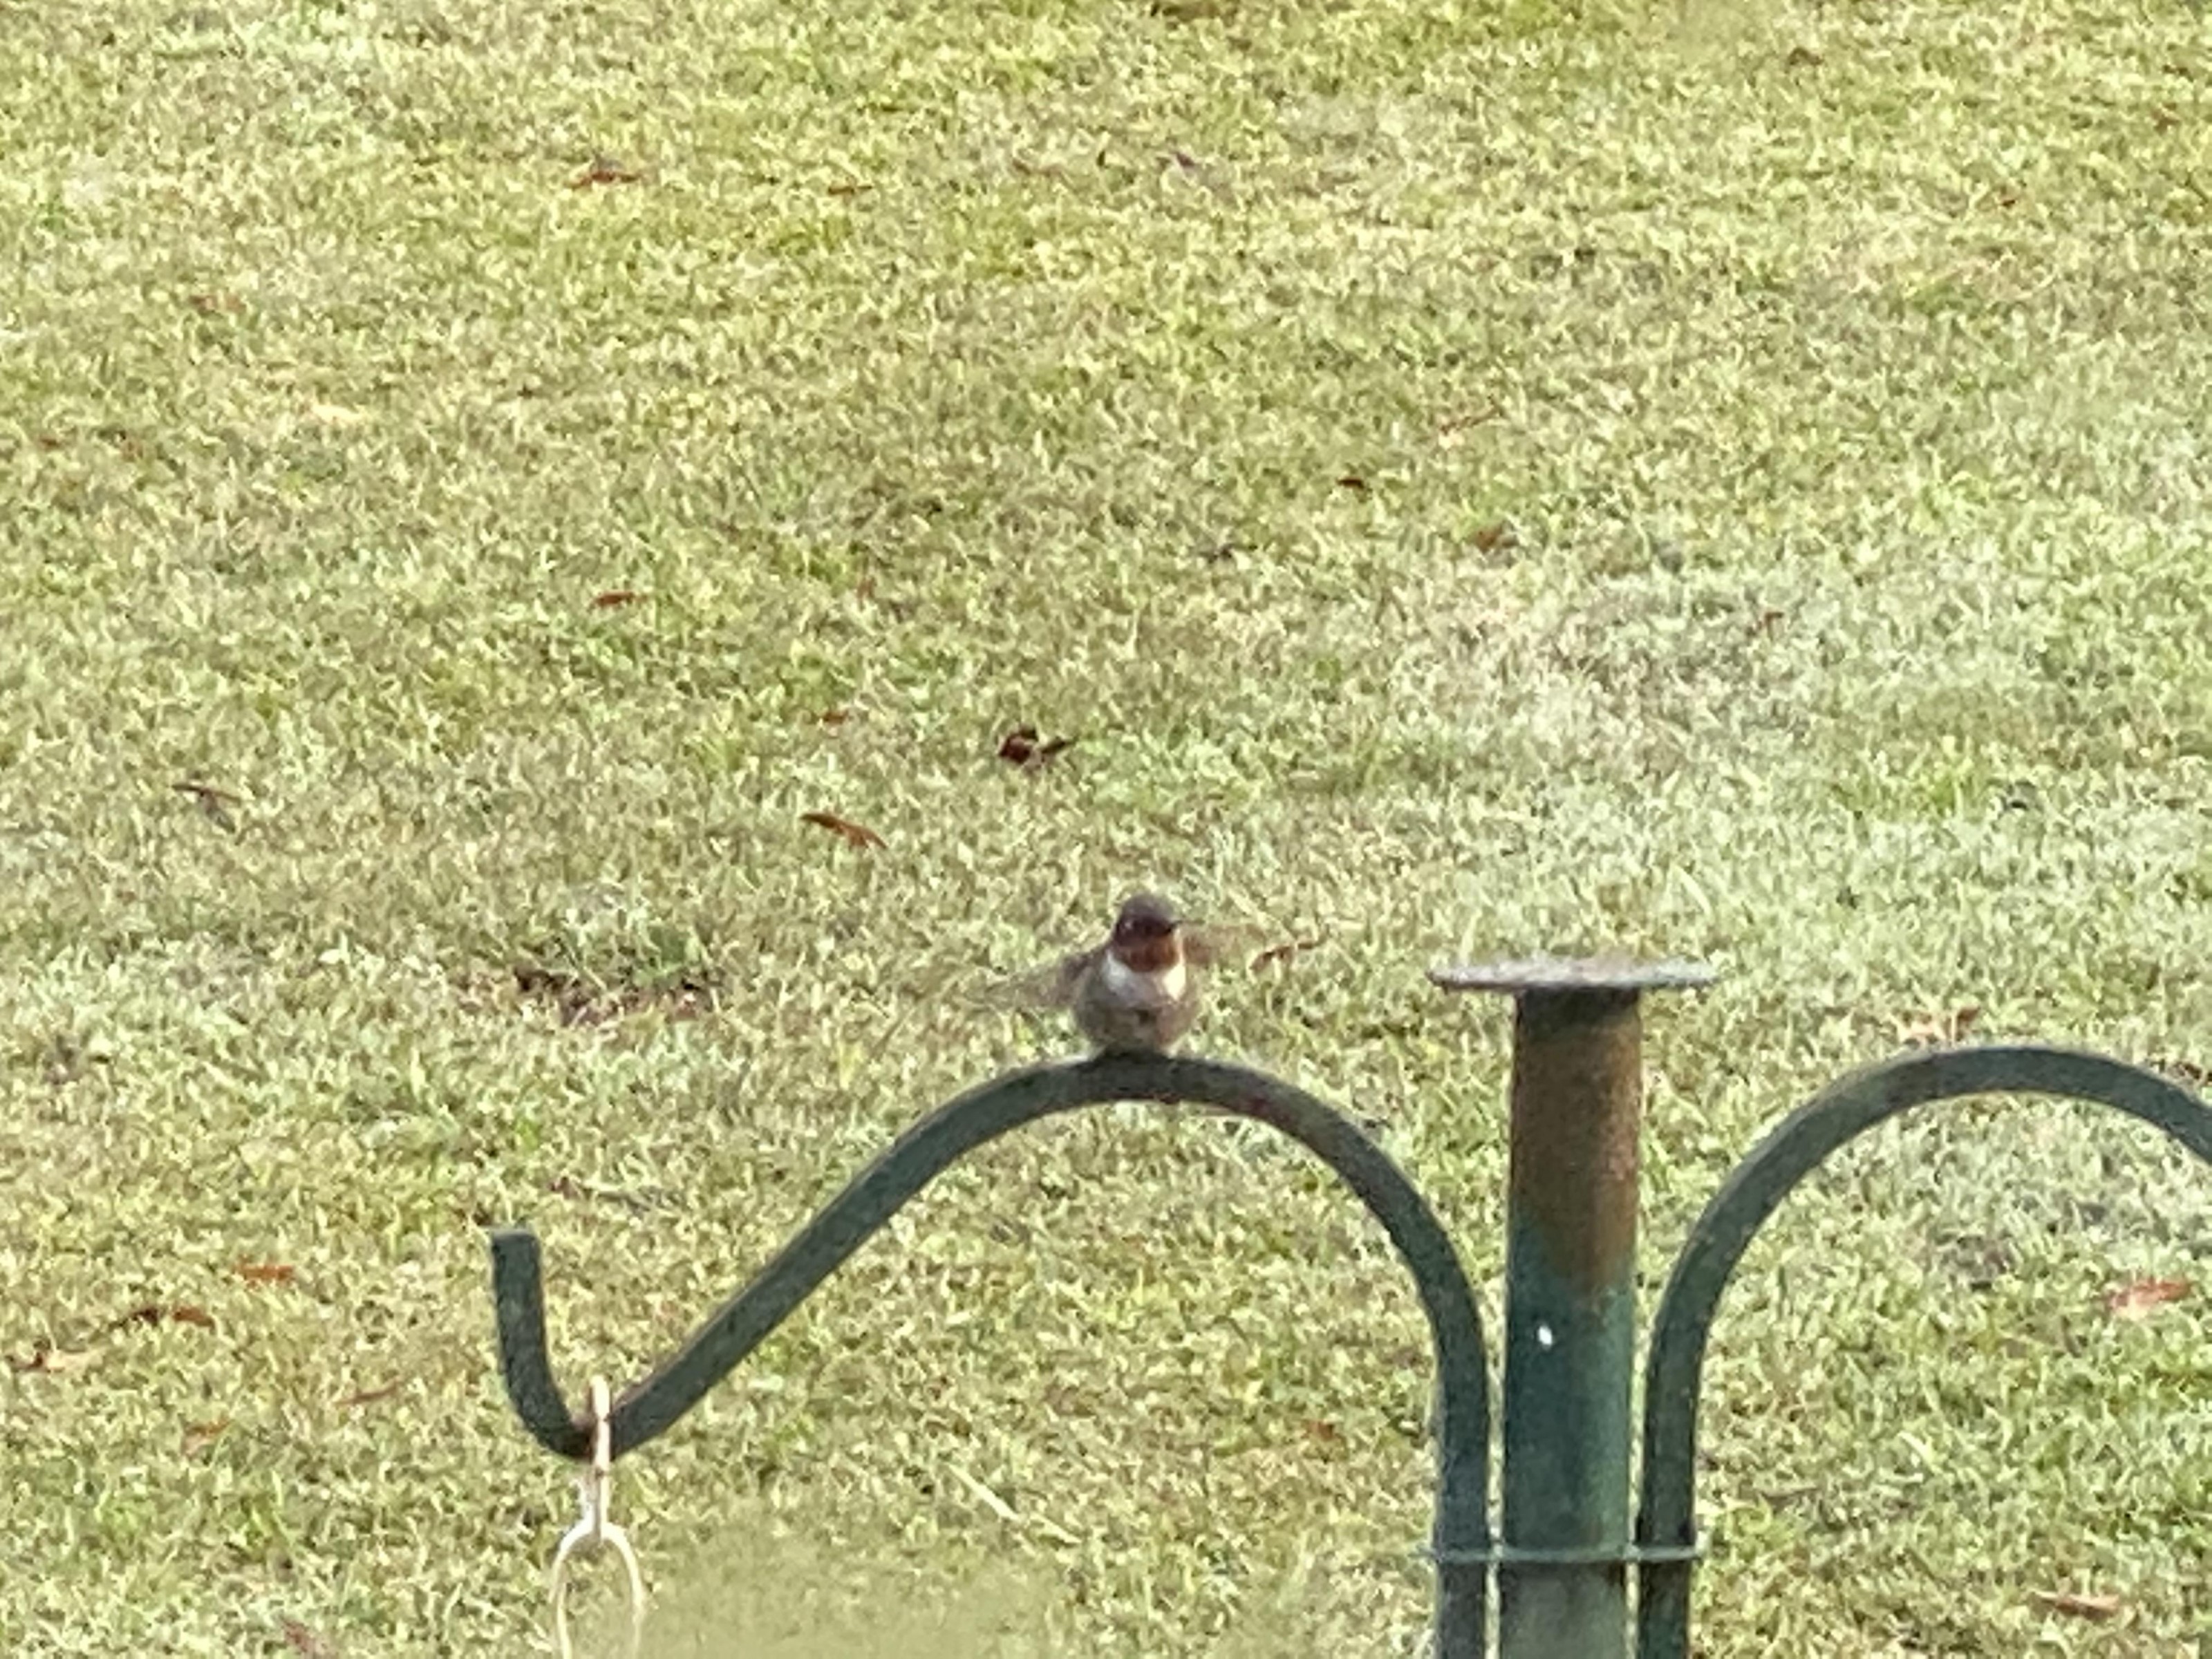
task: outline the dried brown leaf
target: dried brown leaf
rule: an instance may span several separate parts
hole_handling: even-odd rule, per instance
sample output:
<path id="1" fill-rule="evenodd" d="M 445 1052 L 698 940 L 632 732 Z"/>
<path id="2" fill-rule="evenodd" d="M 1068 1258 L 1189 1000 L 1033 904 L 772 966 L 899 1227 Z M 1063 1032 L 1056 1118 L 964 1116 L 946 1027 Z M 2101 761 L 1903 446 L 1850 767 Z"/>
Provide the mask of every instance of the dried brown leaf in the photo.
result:
<path id="1" fill-rule="evenodd" d="M 570 189 L 582 189 L 594 186 L 636 183 L 642 179 L 643 173 L 604 154 L 595 155 L 584 170 L 570 181 Z"/>
<path id="2" fill-rule="evenodd" d="M 2194 1090 L 2203 1091 L 2212 1084 L 2212 1067 L 2181 1056 L 2162 1054 L 2152 1056 L 2148 1062 L 2151 1068 Z"/>
<path id="3" fill-rule="evenodd" d="M 591 601 L 591 607 L 599 610 L 612 609 L 629 605 L 641 602 L 648 597 L 643 591 L 629 588 L 618 588 L 603 591 L 595 594 Z"/>
<path id="4" fill-rule="evenodd" d="M 333 1644 L 297 1620 L 287 1618 L 282 1621 L 281 1629 L 287 1644 L 305 1659 L 337 1659 L 337 1651 Z"/>
<path id="5" fill-rule="evenodd" d="M 148 1304 L 140 1306 L 111 1322 L 108 1329 L 119 1329 L 136 1325 L 156 1325 L 163 1323 L 179 1323 L 208 1329 L 215 1329 L 216 1322 L 213 1316 L 204 1309 L 193 1304 Z"/>
<path id="6" fill-rule="evenodd" d="M 833 833 L 852 846 L 860 848 L 878 848 L 887 845 L 883 837 L 862 825 L 828 811 L 810 811 L 801 815 L 802 821 Z"/>
<path id="7" fill-rule="evenodd" d="M 229 1417 L 188 1425 L 183 1431 L 180 1448 L 182 1455 L 188 1458 L 198 1455 L 220 1440 L 231 1426 L 232 1420 Z"/>
<path id="8" fill-rule="evenodd" d="M 1356 474 L 1347 473 L 1337 477 L 1334 481 L 1336 487 L 1357 493 L 1365 494 L 1370 488 L 1364 477 Z"/>
<path id="9" fill-rule="evenodd" d="M 1317 947 L 1325 942 L 1321 937 L 1281 942 L 1261 950 L 1250 959 L 1249 969 L 1254 971 L 1287 962 L 1300 953 Z"/>
<path id="10" fill-rule="evenodd" d="M 337 1402 L 340 1409 L 354 1409 L 380 1402 L 396 1397 L 404 1387 L 404 1380 L 396 1380 L 381 1385 L 360 1390 L 343 1397 Z"/>
<path id="11" fill-rule="evenodd" d="M 2032 1599 L 2048 1610 L 2065 1615 L 2100 1621 L 2114 1618 L 2125 1604 L 2120 1596 L 2112 1594 L 2086 1594 L 2072 1592 L 2037 1590 L 2031 1592 Z"/>
<path id="12" fill-rule="evenodd" d="M 1018 767 L 1031 768 L 1042 765 L 1073 745 L 1075 741 L 1073 738 L 1042 738 L 1035 726 L 1023 725 L 1010 731 L 1003 737 L 996 752 L 999 758 Z"/>
<path id="13" fill-rule="evenodd" d="M 238 1277 L 248 1283 L 260 1285 L 293 1284 L 296 1278 L 296 1268 L 291 1264 L 280 1262 L 241 1261 L 234 1264 L 234 1271 Z"/>
<path id="14" fill-rule="evenodd" d="M 191 797 L 204 816 L 224 830 L 234 832 L 238 825 L 229 808 L 243 805 L 238 796 L 199 781 L 184 780 L 172 784 L 173 789 Z"/>
<path id="15" fill-rule="evenodd" d="M 96 1361 L 98 1355 L 95 1350 L 64 1350 L 42 1342 L 34 1346 L 27 1355 L 7 1357 L 7 1363 L 11 1370 L 19 1373 L 31 1373 L 65 1376 L 77 1374 L 89 1369 Z"/>
<path id="16" fill-rule="evenodd" d="M 2157 1309 L 2185 1299 L 2192 1291 L 2191 1281 L 2179 1278 L 2155 1278 L 2134 1281 L 2107 1292 L 2104 1299 L 2106 1308 L 2116 1319 L 2139 1320 L 2149 1317 Z"/>
<path id="17" fill-rule="evenodd" d="M 1897 1038 L 1903 1046 L 1917 1048 L 1951 1045 L 1960 1042 L 1980 1020 L 1983 1012 L 1978 1005 L 1962 1005 L 1944 1012 L 1924 1012 L 1910 1014 L 1896 1023 Z"/>
<path id="18" fill-rule="evenodd" d="M 1510 550 L 1521 545 L 1516 528 L 1510 520 L 1500 520 L 1477 528 L 1471 538 L 1475 550 L 1486 554 Z"/>

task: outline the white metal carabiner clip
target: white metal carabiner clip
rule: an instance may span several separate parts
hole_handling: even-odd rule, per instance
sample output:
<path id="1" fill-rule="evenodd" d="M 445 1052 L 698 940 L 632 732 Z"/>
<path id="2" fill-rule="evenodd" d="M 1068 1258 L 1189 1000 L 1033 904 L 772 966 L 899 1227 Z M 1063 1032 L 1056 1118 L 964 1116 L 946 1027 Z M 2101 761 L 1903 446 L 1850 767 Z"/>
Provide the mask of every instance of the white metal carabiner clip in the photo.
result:
<path id="1" fill-rule="evenodd" d="M 592 1439 L 590 1463 L 580 1483 L 582 1514 L 559 1543 L 551 1565 L 550 1585 L 553 1643 L 557 1659 L 574 1659 L 574 1649 L 567 1612 L 572 1562 L 605 1551 L 615 1555 L 623 1568 L 629 1615 L 623 1652 L 625 1659 L 635 1659 L 640 1651 L 647 1603 L 638 1559 L 623 1530 L 608 1517 L 611 1481 L 611 1396 L 605 1378 L 593 1378 L 589 1391 Z"/>

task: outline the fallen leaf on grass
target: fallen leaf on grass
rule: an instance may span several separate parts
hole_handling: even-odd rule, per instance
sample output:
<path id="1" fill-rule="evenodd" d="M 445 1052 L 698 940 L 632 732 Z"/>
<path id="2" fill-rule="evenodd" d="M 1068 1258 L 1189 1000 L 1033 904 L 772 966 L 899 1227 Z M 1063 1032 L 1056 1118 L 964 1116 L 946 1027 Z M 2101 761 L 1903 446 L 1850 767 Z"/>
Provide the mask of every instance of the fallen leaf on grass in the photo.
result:
<path id="1" fill-rule="evenodd" d="M 1437 430 L 1440 438 L 1449 441 L 1456 438 L 1459 434 L 1500 417 L 1505 413 L 1502 404 L 1493 399 L 1473 409 L 1464 410 L 1444 416 L 1437 422 Z"/>
<path id="2" fill-rule="evenodd" d="M 296 1268 L 291 1264 L 280 1262 L 241 1261 L 234 1264 L 234 1270 L 238 1277 L 249 1284 L 265 1285 L 291 1284 L 296 1278 Z"/>
<path id="3" fill-rule="evenodd" d="M 2160 1278 L 2135 1281 L 2108 1292 L 2104 1299 L 2106 1310 L 2116 1318 L 2138 1320 L 2148 1317 L 2156 1309 L 2181 1300 L 2189 1295 L 2192 1286 L 2188 1279 L 2177 1278 Z"/>
<path id="4" fill-rule="evenodd" d="M 75 1375 L 90 1368 L 99 1357 L 94 1350 L 70 1351 L 57 1348 L 42 1342 L 35 1346 L 28 1354 L 21 1356 L 8 1355 L 7 1363 L 11 1370 L 22 1374 L 41 1374 L 62 1376 Z"/>
<path id="5" fill-rule="evenodd" d="M 281 1628 L 287 1644 L 305 1659 L 337 1659 L 337 1650 L 333 1645 L 299 1620 L 288 1618 L 282 1621 Z"/>
<path id="6" fill-rule="evenodd" d="M 337 1403 L 340 1409 L 354 1409 L 381 1402 L 397 1396 L 404 1386 L 404 1380 L 396 1380 L 385 1384 L 360 1390 L 342 1397 Z"/>
<path id="7" fill-rule="evenodd" d="M 828 811 L 810 811 L 801 815 L 802 821 L 830 831 L 856 848 L 884 848 L 887 844 L 882 836 L 866 827 Z"/>
<path id="8" fill-rule="evenodd" d="M 1960 1042 L 1978 1023 L 1984 1011 L 1977 1005 L 1962 1005 L 1947 1012 L 1920 1013 L 1909 1016 L 1897 1023 L 1897 1038 L 1905 1047 L 1917 1048 L 1949 1045 Z"/>
<path id="9" fill-rule="evenodd" d="M 2150 1068 L 2201 1092 L 2212 1082 L 2212 1068 L 2188 1059 L 2172 1055 L 2153 1055 L 2148 1061 Z"/>
<path id="10" fill-rule="evenodd" d="M 216 1328 L 216 1321 L 206 1310 L 192 1304 L 147 1304 L 111 1320 L 95 1334 L 104 1335 L 135 1326 L 179 1323 L 209 1329 Z M 40 1373 L 64 1376 L 88 1369 L 99 1357 L 97 1350 L 62 1350 L 41 1340 L 25 1356 L 4 1356 L 9 1369 L 20 1373 Z"/>
<path id="11" fill-rule="evenodd" d="M 832 707 L 823 709 L 817 716 L 818 723 L 830 727 L 841 726 L 851 720 L 853 711 L 848 707 Z"/>
<path id="12" fill-rule="evenodd" d="M 1500 520 L 1479 528 L 1472 534 L 1472 544 L 1477 550 L 1486 554 L 1511 550 L 1519 547 L 1520 542 L 1516 529 L 1510 520 Z"/>
<path id="13" fill-rule="evenodd" d="M 2031 1592 L 2031 1598 L 2039 1605 L 2055 1613 L 2100 1621 L 2112 1619 L 2121 1611 L 2124 1604 L 2122 1598 L 2116 1595 L 2037 1590 Z"/>
<path id="14" fill-rule="evenodd" d="M 222 1437 L 231 1425 L 232 1419 L 225 1418 L 186 1425 L 182 1434 L 180 1449 L 183 1455 L 189 1459 L 205 1450 Z"/>
<path id="15" fill-rule="evenodd" d="M 570 181 L 569 188 L 579 190 L 592 186 L 635 183 L 642 180 L 643 173 L 602 153 L 595 156 L 582 172 Z"/>
<path id="16" fill-rule="evenodd" d="M 1041 766 L 1073 745 L 1076 739 L 1066 737 L 1043 740 L 1036 726 L 1025 725 L 1012 729 L 1003 737 L 996 752 L 999 758 L 1016 766 L 1027 769 Z"/>
<path id="17" fill-rule="evenodd" d="M 1356 474 L 1348 473 L 1340 476 L 1334 480 L 1336 487 L 1357 493 L 1364 494 L 1369 491 L 1370 486 L 1364 478 Z"/>
<path id="18" fill-rule="evenodd" d="M 641 602 L 648 596 L 641 591 L 628 588 L 617 588 L 601 592 L 594 595 L 591 602 L 592 608 L 600 610 L 617 608 Z"/>
<path id="19" fill-rule="evenodd" d="M 242 804 L 239 797 L 202 781 L 185 780 L 172 784 L 173 790 L 191 796 L 203 814 L 222 829 L 234 832 L 238 825 L 229 809 Z"/>
<path id="20" fill-rule="evenodd" d="M 1334 1422 L 1322 1419 L 1308 1419 L 1302 1424 L 1306 1436 L 1315 1442 L 1331 1446 L 1342 1445 L 1345 1437 L 1342 1429 Z"/>
<path id="21" fill-rule="evenodd" d="M 173 1322 L 209 1329 L 216 1328 L 216 1322 L 210 1313 L 197 1305 L 148 1304 L 137 1308 L 112 1321 L 107 1328 L 112 1330 L 136 1325 L 154 1325 Z"/>
<path id="22" fill-rule="evenodd" d="M 1252 971 L 1286 962 L 1302 952 L 1317 947 L 1324 942 L 1322 938 L 1293 939 L 1275 945 L 1261 951 L 1252 957 L 1249 966 Z"/>
<path id="23" fill-rule="evenodd" d="M 189 307 L 204 315 L 240 313 L 244 308 L 244 302 L 235 294 L 210 291 L 190 294 L 185 296 L 185 302 Z"/>

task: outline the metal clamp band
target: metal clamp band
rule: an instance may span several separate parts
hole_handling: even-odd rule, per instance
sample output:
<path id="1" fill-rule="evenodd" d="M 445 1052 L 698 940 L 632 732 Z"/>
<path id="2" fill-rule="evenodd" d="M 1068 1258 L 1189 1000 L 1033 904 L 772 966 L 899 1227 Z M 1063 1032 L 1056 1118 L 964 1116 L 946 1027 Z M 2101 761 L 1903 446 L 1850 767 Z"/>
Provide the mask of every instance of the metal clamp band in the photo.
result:
<path id="1" fill-rule="evenodd" d="M 1681 1545 L 1645 1544 L 1626 1541 L 1614 1545 L 1555 1547 L 1527 1547 L 1499 1542 L 1475 1549 L 1427 1551 L 1428 1558 L 1439 1565 L 1473 1565 L 1498 1567 L 1563 1567 L 1619 1565 L 1652 1565 L 1696 1562 L 1706 1553 L 1704 1540 Z"/>

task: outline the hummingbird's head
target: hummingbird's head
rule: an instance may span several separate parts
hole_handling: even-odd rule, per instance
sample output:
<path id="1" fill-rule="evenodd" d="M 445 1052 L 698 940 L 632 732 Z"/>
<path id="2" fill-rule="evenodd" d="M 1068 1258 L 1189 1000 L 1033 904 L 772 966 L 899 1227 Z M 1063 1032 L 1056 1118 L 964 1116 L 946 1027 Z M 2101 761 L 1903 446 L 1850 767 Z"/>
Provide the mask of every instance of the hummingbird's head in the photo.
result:
<path id="1" fill-rule="evenodd" d="M 1164 900 L 1152 894 L 1141 892 L 1132 896 L 1121 906 L 1109 944 L 1114 956 L 1134 972 L 1156 973 L 1173 967 L 1182 960 L 1181 921 Z"/>

